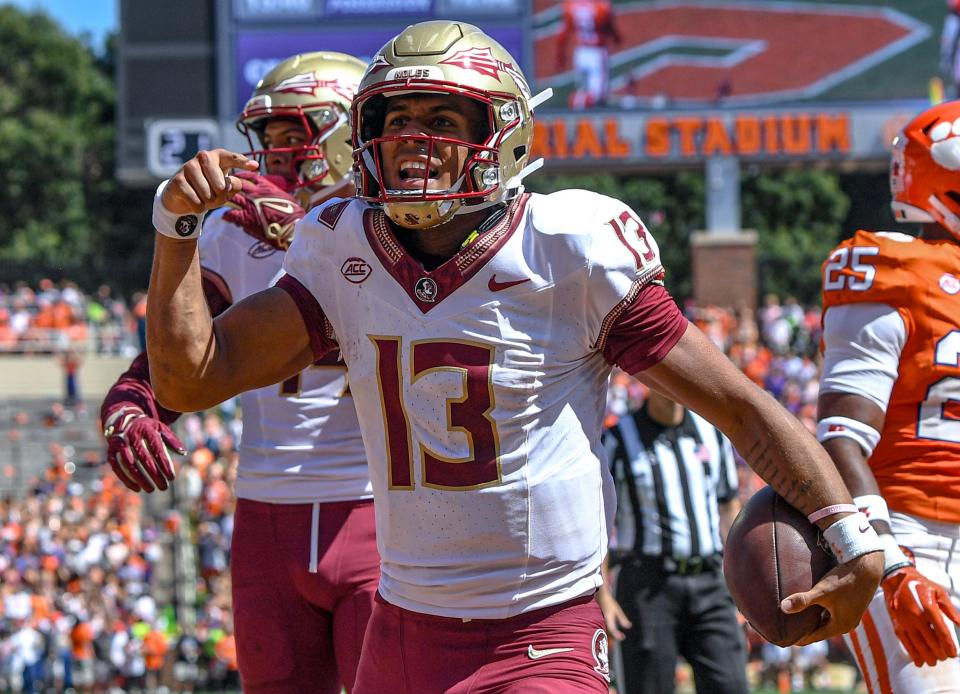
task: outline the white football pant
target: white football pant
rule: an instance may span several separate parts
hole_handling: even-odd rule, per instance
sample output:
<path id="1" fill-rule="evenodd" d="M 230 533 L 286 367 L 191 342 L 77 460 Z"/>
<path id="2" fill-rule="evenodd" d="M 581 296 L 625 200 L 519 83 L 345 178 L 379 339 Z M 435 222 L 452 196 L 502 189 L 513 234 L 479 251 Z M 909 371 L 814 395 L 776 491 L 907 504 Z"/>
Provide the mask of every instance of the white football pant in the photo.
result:
<path id="1" fill-rule="evenodd" d="M 853 654 L 866 682 L 869 694 L 960 694 L 960 657 L 938 662 L 935 666 L 916 667 L 895 635 L 882 591 L 879 587 L 860 625 L 843 638 Z M 937 522 L 891 511 L 891 527 L 899 544 L 912 551 L 916 559 L 917 571 L 946 588 L 954 606 L 960 610 L 960 525 Z M 958 639 L 958 627 L 944 616 L 956 643 Z"/>

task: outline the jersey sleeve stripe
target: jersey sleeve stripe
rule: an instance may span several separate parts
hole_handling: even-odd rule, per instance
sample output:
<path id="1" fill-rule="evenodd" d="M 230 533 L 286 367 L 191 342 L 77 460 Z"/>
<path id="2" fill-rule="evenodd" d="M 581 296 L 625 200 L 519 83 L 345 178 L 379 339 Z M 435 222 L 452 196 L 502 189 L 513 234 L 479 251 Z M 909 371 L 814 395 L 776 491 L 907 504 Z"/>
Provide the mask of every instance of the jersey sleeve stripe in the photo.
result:
<path id="1" fill-rule="evenodd" d="M 309 334 L 310 344 L 314 358 L 318 361 L 338 346 L 330 323 L 313 294 L 301 283 L 295 278 L 288 274 L 284 274 L 275 285 L 288 293 L 297 305 Z"/>

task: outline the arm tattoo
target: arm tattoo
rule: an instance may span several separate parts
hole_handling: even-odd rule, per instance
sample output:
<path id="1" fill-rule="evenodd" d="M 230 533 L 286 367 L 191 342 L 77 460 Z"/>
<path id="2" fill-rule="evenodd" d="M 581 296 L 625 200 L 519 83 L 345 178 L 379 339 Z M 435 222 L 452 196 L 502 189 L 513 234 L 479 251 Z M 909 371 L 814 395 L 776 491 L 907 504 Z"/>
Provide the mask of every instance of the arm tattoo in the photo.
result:
<path id="1" fill-rule="evenodd" d="M 744 459 L 757 474 L 766 481 L 789 503 L 796 508 L 801 510 L 805 507 L 812 481 L 796 476 L 802 472 L 798 469 L 793 476 L 780 465 L 769 444 L 765 441 L 757 440 L 752 445 L 744 454 Z"/>

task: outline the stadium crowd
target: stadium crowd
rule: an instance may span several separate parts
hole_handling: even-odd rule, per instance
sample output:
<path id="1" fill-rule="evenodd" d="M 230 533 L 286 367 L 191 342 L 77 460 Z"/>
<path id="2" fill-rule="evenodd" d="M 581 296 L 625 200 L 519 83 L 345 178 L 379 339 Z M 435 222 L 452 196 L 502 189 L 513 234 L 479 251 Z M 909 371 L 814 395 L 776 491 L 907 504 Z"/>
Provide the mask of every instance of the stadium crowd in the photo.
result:
<path id="1" fill-rule="evenodd" d="M 87 461 L 96 474 L 82 482 L 72 471 L 60 446 L 51 447 L 52 461 L 44 476 L 31 482 L 27 498 L 0 500 L 0 691 L 137 691 L 191 691 L 195 688 L 238 689 L 236 653 L 232 635 L 229 564 L 234 502 L 232 491 L 242 421 L 235 399 L 212 411 L 186 415 L 176 425 L 189 451 L 179 468 L 175 500 L 159 516 L 118 483 L 102 460 Z M 686 304 L 685 313 L 756 382 L 764 387 L 810 428 L 815 424 L 820 308 L 800 306 L 794 299 L 769 296 L 758 311 Z M 70 281 L 57 286 L 43 282 L 38 293 L 23 284 L 1 293 L 3 306 L 70 306 L 79 326 L 112 324 L 135 336 L 137 312 L 104 288 L 93 297 L 83 296 Z M 155 567 L 179 523 L 187 523 L 196 549 L 196 626 L 187 628 L 176 618 L 173 601 L 156 602 Z M 775 682 L 780 677 L 823 679 L 824 655 L 766 646 L 752 633 L 753 665 L 759 676 Z M 619 372 L 612 379 L 608 402 L 607 424 L 644 400 L 644 386 Z M 741 492 L 746 499 L 763 483 L 745 464 L 740 464 Z M 117 342 L 99 341 L 103 353 L 116 353 Z"/>
<path id="2" fill-rule="evenodd" d="M 123 488 L 100 458 L 86 460 L 80 470 L 60 444 L 50 444 L 51 461 L 43 475 L 27 482 L 25 496 L 0 501 L 0 691 L 19 692 L 193 691 L 197 687 L 216 690 L 239 688 L 229 595 L 229 576 L 226 571 L 230 520 L 229 466 L 235 460 L 230 437 L 209 425 L 209 438 L 190 438 L 199 444 L 181 468 L 180 496 L 186 515 L 165 503 L 163 512 L 151 511 L 140 496 Z M 201 559 L 196 624 L 189 628 L 176 614 L 173 597 L 158 602 L 157 569 L 183 516 L 192 525 Z M 17 413 L 16 422 L 28 433 L 31 423 L 26 413 Z M 200 419 L 194 415 L 183 422 L 188 430 Z"/>
<path id="3" fill-rule="evenodd" d="M 101 285 L 93 295 L 87 295 L 72 281 L 66 280 L 56 283 L 50 279 L 41 279 L 35 288 L 24 282 L 17 282 L 13 285 L 0 284 L 0 353 L 48 354 L 65 352 L 69 350 L 91 351 L 97 354 L 132 356 L 142 348 L 145 325 L 145 296 L 142 292 L 134 294 L 129 300 L 116 296 L 108 285 Z"/>

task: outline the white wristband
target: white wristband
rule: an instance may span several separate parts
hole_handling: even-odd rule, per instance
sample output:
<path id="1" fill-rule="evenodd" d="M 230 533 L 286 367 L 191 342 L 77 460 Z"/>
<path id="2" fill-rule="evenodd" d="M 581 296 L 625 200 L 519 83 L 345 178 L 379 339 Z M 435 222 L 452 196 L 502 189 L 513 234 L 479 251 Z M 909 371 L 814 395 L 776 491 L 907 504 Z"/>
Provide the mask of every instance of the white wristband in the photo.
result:
<path id="1" fill-rule="evenodd" d="M 913 563 L 900 547 L 893 535 L 884 533 L 879 536 L 884 552 L 884 576 L 895 567 L 901 567 L 905 565 Z"/>
<path id="2" fill-rule="evenodd" d="M 864 554 L 885 550 L 880 538 L 863 513 L 857 512 L 844 517 L 834 523 L 823 531 L 823 535 L 838 562 L 842 564 Z"/>
<path id="3" fill-rule="evenodd" d="M 163 191 L 169 182 L 169 178 L 159 184 L 154 200 L 152 218 L 154 227 L 157 232 L 168 237 L 180 240 L 198 238 L 202 230 L 202 214 L 175 214 L 164 207 L 161 199 Z"/>
<path id="4" fill-rule="evenodd" d="M 866 515 L 869 521 L 884 521 L 889 524 L 890 520 L 889 511 L 886 503 L 882 496 L 870 494 L 854 497 L 854 502 L 860 511 Z"/>

